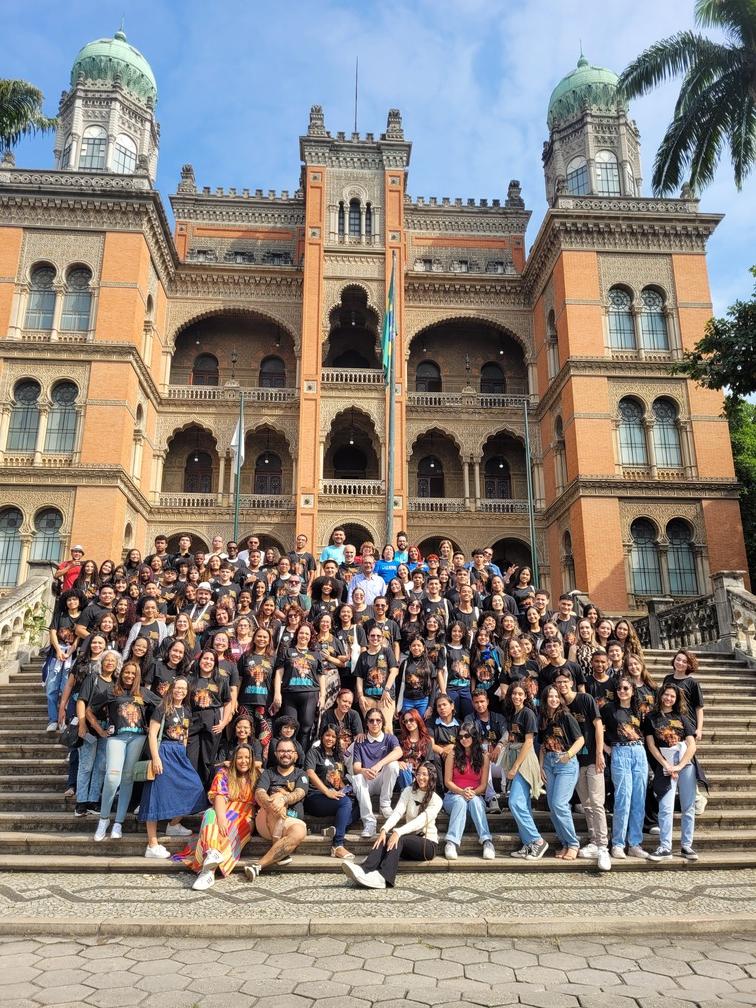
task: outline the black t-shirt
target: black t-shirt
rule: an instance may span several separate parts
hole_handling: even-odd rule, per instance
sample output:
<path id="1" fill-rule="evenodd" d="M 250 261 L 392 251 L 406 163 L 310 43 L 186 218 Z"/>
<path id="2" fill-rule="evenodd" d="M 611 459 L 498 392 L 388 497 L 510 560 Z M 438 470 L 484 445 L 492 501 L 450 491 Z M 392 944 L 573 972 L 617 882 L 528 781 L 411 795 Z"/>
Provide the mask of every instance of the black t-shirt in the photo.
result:
<path id="1" fill-rule="evenodd" d="M 216 765 L 230 761 L 237 746 L 243 743 L 238 742 L 235 737 L 230 738 L 222 737 L 215 760 Z M 257 764 L 262 762 L 262 746 L 258 739 L 254 738 L 250 738 L 243 744 L 251 746 L 254 760 Z"/>
<path id="2" fill-rule="evenodd" d="M 339 790 L 344 787 L 347 782 L 346 775 L 346 767 L 342 758 L 335 754 L 328 755 L 323 752 L 320 745 L 315 745 L 308 752 L 305 759 L 305 771 L 313 770 L 322 783 L 328 788 Z"/>
<path id="3" fill-rule="evenodd" d="M 466 647 L 446 643 L 447 672 L 447 688 L 460 689 L 470 689 L 471 684 L 470 671 L 470 652 Z"/>
<path id="4" fill-rule="evenodd" d="M 346 650 L 341 640 L 335 634 L 329 634 L 326 640 L 321 641 L 314 637 L 311 643 L 312 649 L 315 655 L 319 658 L 322 667 L 325 671 L 340 670 L 340 666 L 333 662 L 330 658 L 337 657 L 342 657 L 346 654 Z"/>
<path id="5" fill-rule="evenodd" d="M 339 721 L 334 706 L 323 713 L 321 724 L 321 729 L 332 724 L 338 731 L 343 727 L 347 729 L 353 737 L 364 732 L 364 728 L 360 714 L 356 709 L 352 708 L 347 711 L 342 722 Z"/>
<path id="6" fill-rule="evenodd" d="M 442 597 L 436 600 L 425 597 L 421 601 L 423 618 L 427 621 L 429 616 L 437 616 L 443 628 L 449 622 L 450 606 L 447 600 Z"/>
<path id="7" fill-rule="evenodd" d="M 162 740 L 182 743 L 186 746 L 191 720 L 190 708 L 183 706 L 178 706 L 170 713 L 166 713 L 164 704 L 160 704 L 154 710 L 150 720 L 159 724 L 165 718 Z"/>
<path id="8" fill-rule="evenodd" d="M 410 655 L 402 664 L 400 668 L 400 675 L 404 683 L 404 699 L 417 700 L 429 697 L 437 673 L 435 667 L 424 655 L 417 661 Z"/>
<path id="9" fill-rule="evenodd" d="M 508 735 L 507 739 L 508 743 L 515 744 L 524 743 L 528 734 L 536 735 L 538 731 L 538 724 L 536 714 L 527 707 L 523 707 L 518 713 L 514 711 L 508 725 Z"/>
<path id="10" fill-rule="evenodd" d="M 133 696 L 129 694 L 115 695 L 114 687 L 110 683 L 110 688 L 107 692 L 107 718 L 113 734 L 124 732 L 135 734 L 144 734 L 146 730 L 146 712 L 144 699 L 140 696 Z"/>
<path id="11" fill-rule="evenodd" d="M 662 748 L 671 748 L 684 741 L 689 736 L 695 736 L 696 726 L 692 720 L 679 714 L 671 713 L 667 714 L 657 711 L 646 716 L 643 722 L 643 733 L 644 737 L 652 736 L 657 747 Z"/>
<path id="12" fill-rule="evenodd" d="M 460 727 L 460 725 L 456 718 L 452 718 L 451 723 L 445 724 L 437 718 L 434 722 L 432 728 L 433 738 L 437 745 L 444 746 L 454 744 Z"/>
<path id="13" fill-rule="evenodd" d="M 600 719 L 600 712 L 595 699 L 588 693 L 577 693 L 572 702 L 568 705 L 571 713 L 579 725 L 580 731 L 584 738 L 584 744 L 577 755 L 579 764 L 583 767 L 595 762 L 596 754 L 595 720 Z"/>
<path id="14" fill-rule="evenodd" d="M 91 602 L 83 611 L 77 620 L 75 625 L 84 627 L 89 633 L 93 629 L 100 615 L 107 612 L 112 613 L 112 607 L 103 606 L 98 602 Z"/>
<path id="15" fill-rule="evenodd" d="M 363 683 L 363 693 L 364 697 L 380 698 L 384 690 L 391 669 L 397 667 L 397 663 L 392 653 L 386 648 L 382 646 L 376 654 L 372 654 L 367 651 L 361 653 L 356 664 L 354 671 L 355 677 L 361 679 Z M 390 695 L 394 696 L 394 687 L 392 686 Z"/>
<path id="16" fill-rule="evenodd" d="M 569 661 L 565 661 L 559 666 L 548 664 L 539 670 L 538 674 L 539 688 L 539 694 L 547 687 L 553 684 L 556 678 L 557 674 L 563 670 L 571 673 L 576 687 L 585 685 L 585 676 L 577 663 Z"/>
<path id="17" fill-rule="evenodd" d="M 489 711 L 487 720 L 483 721 L 475 714 L 466 718 L 464 724 L 475 729 L 483 743 L 484 749 L 495 747 L 502 738 L 506 738 L 507 728 L 506 721 L 502 715 Z"/>
<path id="18" fill-rule="evenodd" d="M 582 733 L 578 722 L 571 714 L 564 712 L 554 719 L 541 719 L 540 738 L 541 747 L 547 752 L 565 753 L 580 737 Z"/>
<path id="19" fill-rule="evenodd" d="M 107 719 L 107 705 L 109 693 L 112 687 L 112 680 L 103 680 L 99 674 L 90 674 L 83 682 L 79 691 L 77 699 L 84 701 L 85 705 L 91 710 L 96 719 L 104 725 Z"/>
<path id="20" fill-rule="evenodd" d="M 407 609 L 407 602 L 406 597 L 390 596 L 388 598 L 389 604 L 387 616 L 395 622 L 400 627 Z"/>
<path id="21" fill-rule="evenodd" d="M 160 639 L 160 629 L 162 625 L 157 619 L 149 623 L 142 623 L 141 621 L 137 623 L 138 628 L 137 637 L 146 638 L 151 644 L 153 651 L 157 649 Z"/>
<path id="22" fill-rule="evenodd" d="M 642 718 L 651 712 L 655 704 L 656 696 L 656 690 L 642 682 L 640 685 L 635 687 L 635 695 L 637 696 L 639 704 L 639 711 Z"/>
<path id="23" fill-rule="evenodd" d="M 288 774 L 283 774 L 274 768 L 268 768 L 263 771 L 256 786 L 256 790 L 262 789 L 270 796 L 282 791 L 286 793 L 290 793 L 298 789 L 303 789 L 306 794 L 309 789 L 309 782 L 306 774 L 303 769 L 294 766 Z M 303 819 L 303 805 L 301 801 L 287 809 L 287 817 Z"/>
<path id="24" fill-rule="evenodd" d="M 681 679 L 675 678 L 673 674 L 668 674 L 664 679 L 662 685 L 662 689 L 667 686 L 674 685 L 678 687 L 683 693 L 687 702 L 689 710 L 693 714 L 698 708 L 704 708 L 704 702 L 702 692 L 698 682 L 691 674 Z"/>
<path id="25" fill-rule="evenodd" d="M 323 672 L 320 661 L 316 654 L 310 649 L 303 651 L 296 648 L 291 648 L 286 653 L 283 664 L 282 691 L 295 693 L 319 691 L 319 680 Z"/>
<path id="26" fill-rule="evenodd" d="M 219 709 L 230 701 L 230 688 L 229 677 L 220 672 L 216 671 L 209 678 L 198 674 L 191 677 L 189 681 L 189 702 L 194 713 L 207 709 Z"/>
<path id="27" fill-rule="evenodd" d="M 158 659 L 150 663 L 149 669 L 145 677 L 145 685 L 149 687 L 154 693 L 161 697 L 165 696 L 170 686 L 175 679 L 177 674 L 176 670 L 168 666 L 164 659 Z"/>
<path id="28" fill-rule="evenodd" d="M 316 563 L 312 554 L 306 551 L 300 553 L 293 551 L 288 553 L 288 557 L 292 565 L 292 569 L 297 571 L 304 579 L 306 584 L 309 575 L 316 570 Z"/>
<path id="29" fill-rule="evenodd" d="M 604 682 L 598 682 L 592 674 L 586 678 L 586 692 L 592 696 L 596 701 L 597 705 L 600 711 L 607 703 L 615 702 L 616 698 L 615 679 L 610 674 Z"/>
<path id="30" fill-rule="evenodd" d="M 60 611 L 51 624 L 50 629 L 54 629 L 57 634 L 59 645 L 64 648 L 72 643 L 75 639 L 75 627 L 78 617 L 74 619 L 66 612 Z"/>
<path id="31" fill-rule="evenodd" d="M 392 619 L 387 619 L 381 622 L 374 618 L 367 621 L 364 625 L 364 631 L 367 636 L 372 628 L 377 628 L 381 630 L 383 637 L 382 647 L 391 648 L 394 643 L 399 642 L 400 638 L 400 632 L 398 624 Z"/>
<path id="32" fill-rule="evenodd" d="M 642 723 L 642 715 L 636 714 L 629 708 L 622 708 L 616 703 L 608 703 L 600 710 L 605 730 L 605 742 L 610 747 L 617 745 L 629 744 L 629 743 L 643 740 Z"/>
<path id="33" fill-rule="evenodd" d="M 248 652 L 239 659 L 240 685 L 238 696 L 238 703 L 243 706 L 267 706 L 272 684 L 273 668 L 273 660 L 268 656 Z"/>

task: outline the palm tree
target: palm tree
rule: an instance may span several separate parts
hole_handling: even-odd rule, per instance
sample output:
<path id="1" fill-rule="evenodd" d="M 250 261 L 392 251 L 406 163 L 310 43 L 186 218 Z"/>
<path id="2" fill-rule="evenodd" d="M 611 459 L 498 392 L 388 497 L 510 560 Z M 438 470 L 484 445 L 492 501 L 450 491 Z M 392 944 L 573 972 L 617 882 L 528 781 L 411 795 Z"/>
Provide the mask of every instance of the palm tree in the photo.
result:
<path id="1" fill-rule="evenodd" d="M 671 76 L 684 75 L 673 118 L 663 138 L 655 159 L 652 184 L 655 195 L 670 194 L 686 181 L 697 191 L 711 183 L 724 147 L 729 144 L 736 186 L 740 189 L 756 158 L 756 0 L 695 0 L 695 21 L 698 26 L 721 29 L 726 41 L 721 43 L 691 31 L 684 31 L 651 45 L 623 71 L 618 85 L 626 98 L 640 96 Z"/>
<path id="2" fill-rule="evenodd" d="M 57 127 L 57 118 L 47 118 L 42 111 L 43 93 L 38 89 L 24 80 L 0 80 L 0 154 L 16 145 L 23 137 L 41 132 L 49 132 Z"/>

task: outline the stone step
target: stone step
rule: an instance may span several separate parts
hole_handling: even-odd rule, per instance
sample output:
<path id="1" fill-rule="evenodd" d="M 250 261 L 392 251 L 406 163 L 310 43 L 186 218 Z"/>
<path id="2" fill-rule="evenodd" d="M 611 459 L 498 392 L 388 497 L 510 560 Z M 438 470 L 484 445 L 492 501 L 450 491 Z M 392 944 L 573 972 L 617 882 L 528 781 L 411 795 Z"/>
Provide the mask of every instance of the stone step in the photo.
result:
<path id="1" fill-rule="evenodd" d="M 33 787 L 33 793 L 39 793 L 43 792 L 50 802 L 54 802 L 58 797 L 63 801 L 63 792 L 66 788 L 66 782 L 67 778 L 65 773 L 36 774 L 33 780 L 19 775 L 0 775 L 0 800 L 22 800 Z"/>
<path id="2" fill-rule="evenodd" d="M 60 834 L 25 831 L 0 831 L 0 858 L 13 854 L 37 855 L 43 859 L 49 856 L 74 855 L 100 857 L 123 857 L 143 855 L 146 843 L 145 832 L 125 832 L 121 840 L 96 843 L 92 840 L 97 820 L 88 816 L 86 833 L 66 833 L 62 843 Z M 756 864 L 756 832 L 748 830 L 736 831 L 700 831 L 695 834 L 695 848 L 699 853 L 738 852 L 749 855 Z M 506 855 L 522 845 L 517 833 L 502 833 L 491 831 L 496 851 Z M 331 842 L 330 838 L 310 834 L 300 847 L 301 853 L 328 854 Z M 357 855 L 366 856 L 373 842 L 360 837 L 358 833 L 348 833 L 345 846 Z M 166 837 L 158 830 L 160 841 L 174 854 L 194 845 L 196 838 L 172 838 Z M 245 850 L 245 856 L 248 860 L 268 849 L 269 843 L 254 836 Z M 478 854 L 481 846 L 474 834 L 465 834 L 460 848 L 463 854 Z M 559 844 L 551 830 L 544 830 L 542 835 L 553 851 Z M 650 851 L 656 844 L 656 837 L 644 837 L 644 847 Z M 674 849 L 679 850 L 679 834 L 675 833 Z M 478 855 L 473 861 L 477 864 L 483 861 Z"/>

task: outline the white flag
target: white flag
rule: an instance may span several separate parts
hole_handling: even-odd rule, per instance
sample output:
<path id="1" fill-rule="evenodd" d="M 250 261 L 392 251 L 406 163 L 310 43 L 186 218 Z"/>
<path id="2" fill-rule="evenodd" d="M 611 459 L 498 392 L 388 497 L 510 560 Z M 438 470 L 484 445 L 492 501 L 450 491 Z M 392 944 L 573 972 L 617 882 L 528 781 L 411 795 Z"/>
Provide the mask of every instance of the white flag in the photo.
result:
<path id="1" fill-rule="evenodd" d="M 238 466 L 240 468 L 244 465 L 245 455 L 244 437 L 241 432 L 241 418 L 237 422 L 230 446 L 230 452 L 236 469 L 236 465 L 237 451 L 240 455 Z"/>

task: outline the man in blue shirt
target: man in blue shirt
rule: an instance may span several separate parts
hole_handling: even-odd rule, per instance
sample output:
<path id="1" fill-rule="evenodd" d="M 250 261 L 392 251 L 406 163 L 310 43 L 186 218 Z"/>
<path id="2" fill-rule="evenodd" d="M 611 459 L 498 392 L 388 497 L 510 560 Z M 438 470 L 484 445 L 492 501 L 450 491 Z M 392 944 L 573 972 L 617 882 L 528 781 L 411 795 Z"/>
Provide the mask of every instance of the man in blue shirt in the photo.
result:
<path id="1" fill-rule="evenodd" d="M 371 606 L 376 598 L 386 594 L 386 585 L 382 577 L 375 573 L 375 561 L 372 556 L 367 556 L 363 559 L 360 572 L 354 575 L 349 583 L 348 592 L 348 599 L 351 603 L 352 595 L 356 587 L 362 588 L 365 594 L 366 605 Z"/>
<path id="2" fill-rule="evenodd" d="M 408 537 L 406 531 L 401 531 L 397 533 L 396 540 L 396 547 L 394 556 L 394 560 L 398 563 L 408 563 Z"/>
<path id="3" fill-rule="evenodd" d="M 321 565 L 330 559 L 335 560 L 337 566 L 344 562 L 344 546 L 346 537 L 343 528 L 335 528 L 331 536 L 331 543 L 322 550 L 319 558 Z"/>
<path id="4" fill-rule="evenodd" d="M 385 717 L 377 707 L 367 709 L 365 717 L 366 733 L 362 742 L 355 743 L 352 780 L 355 796 L 358 802 L 363 826 L 362 837 L 371 838 L 377 834 L 377 820 L 372 808 L 371 795 L 379 794 L 380 815 L 387 817 L 391 814 L 391 796 L 400 770 L 398 762 L 404 754 L 398 740 L 394 735 L 385 731 Z"/>

